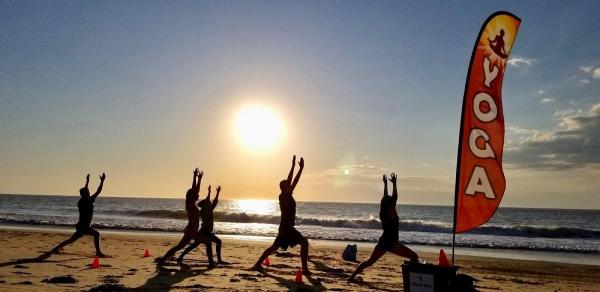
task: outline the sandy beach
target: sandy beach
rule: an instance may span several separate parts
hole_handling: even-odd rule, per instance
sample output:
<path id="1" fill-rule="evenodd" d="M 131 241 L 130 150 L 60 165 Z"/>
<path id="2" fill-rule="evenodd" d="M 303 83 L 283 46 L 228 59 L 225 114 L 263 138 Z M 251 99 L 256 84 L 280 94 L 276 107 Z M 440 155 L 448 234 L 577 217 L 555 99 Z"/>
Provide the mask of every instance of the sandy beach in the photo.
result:
<path id="1" fill-rule="evenodd" d="M 363 284 L 347 284 L 345 279 L 357 264 L 341 260 L 342 246 L 318 243 L 311 245 L 309 266 L 314 274 L 309 278 L 305 276 L 303 285 L 293 283 L 295 271 L 300 267 L 299 248 L 274 254 L 270 257 L 271 265 L 264 274 L 247 270 L 269 243 L 265 241 L 224 239 L 223 258 L 230 263 L 207 271 L 204 250 L 192 252 L 185 262 L 192 267 L 190 271 L 182 271 L 174 263 L 161 273 L 155 273 L 154 259 L 176 243 L 179 239 L 173 235 L 140 234 L 103 234 L 101 243 L 105 253 L 110 254 L 112 258 L 101 259 L 102 268 L 96 269 L 89 268 L 94 255 L 92 237 L 86 237 L 72 245 L 65 248 L 64 252 L 42 261 L 36 259 L 40 254 L 68 236 L 66 231 L 48 231 L 0 229 L 2 246 L 0 253 L 0 290 L 77 290 L 104 289 L 179 290 L 229 290 L 274 291 L 290 290 L 375 291 L 402 291 L 402 276 L 400 270 L 401 258 L 389 254 L 362 275 Z M 456 261 L 461 267 L 460 271 L 477 279 L 476 286 L 481 291 L 513 290 L 532 291 L 600 291 L 600 279 L 596 276 L 600 271 L 600 266 L 564 264 L 546 262 L 462 256 Z M 370 254 L 370 248 L 359 246 L 358 259 L 363 260 Z M 420 257 L 430 262 L 436 262 L 437 255 L 430 253 L 419 253 Z M 145 248 L 149 249 L 151 257 L 143 257 Z"/>

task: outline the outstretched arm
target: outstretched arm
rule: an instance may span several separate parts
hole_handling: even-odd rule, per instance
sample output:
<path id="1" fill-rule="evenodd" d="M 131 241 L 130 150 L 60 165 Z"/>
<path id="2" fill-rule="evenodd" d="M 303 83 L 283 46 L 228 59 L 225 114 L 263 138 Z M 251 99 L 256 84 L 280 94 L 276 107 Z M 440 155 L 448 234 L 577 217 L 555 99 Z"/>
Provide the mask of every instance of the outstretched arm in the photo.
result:
<path id="1" fill-rule="evenodd" d="M 201 170 L 198 174 L 198 178 L 196 186 L 196 190 L 198 194 L 200 191 L 201 181 L 204 174 L 203 170 L 202 172 Z"/>
<path id="2" fill-rule="evenodd" d="M 86 178 L 86 182 L 84 188 L 87 189 L 89 184 L 90 174 L 87 174 Z"/>
<path id="3" fill-rule="evenodd" d="M 387 179 L 387 177 L 384 173 L 383 177 L 384 189 L 384 196 L 386 196 L 387 198 L 388 194 Z"/>
<path id="4" fill-rule="evenodd" d="M 216 207 L 218 203 L 219 195 L 221 190 L 221 186 L 218 186 L 216 190 L 217 192 L 217 193 L 214 200 L 213 199 L 212 206 L 213 211 Z"/>
<path id="5" fill-rule="evenodd" d="M 104 181 L 106 177 L 105 173 L 104 172 L 101 176 L 100 174 L 100 183 L 97 190 L 91 197 L 95 199 L 101 192 L 102 190 Z"/>
<path id="6" fill-rule="evenodd" d="M 392 183 L 393 187 L 392 198 L 395 204 L 395 201 L 396 203 L 398 197 L 397 186 L 397 176 L 394 172 L 393 174 L 392 172 L 390 180 Z"/>
<path id="7" fill-rule="evenodd" d="M 200 169 L 196 168 L 195 169 L 193 172 L 193 180 L 191 188 L 195 188 L 196 186 L 196 178 L 199 172 L 199 170 Z"/>
<path id="8" fill-rule="evenodd" d="M 292 165 L 289 173 L 287 179 L 288 183 L 291 182 L 294 172 L 295 165 L 296 161 L 296 155 L 294 155 L 292 161 Z"/>
<path id="9" fill-rule="evenodd" d="M 294 180 L 291 186 L 292 191 L 293 191 L 298 183 L 304 167 L 304 160 L 301 156 L 299 163 L 300 168 L 294 179 Z"/>

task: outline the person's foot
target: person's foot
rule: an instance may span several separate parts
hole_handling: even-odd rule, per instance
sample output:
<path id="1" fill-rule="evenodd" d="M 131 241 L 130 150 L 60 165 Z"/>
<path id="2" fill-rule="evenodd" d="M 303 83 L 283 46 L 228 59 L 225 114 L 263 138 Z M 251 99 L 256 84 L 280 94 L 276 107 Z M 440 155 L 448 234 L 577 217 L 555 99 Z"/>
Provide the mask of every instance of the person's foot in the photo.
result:
<path id="1" fill-rule="evenodd" d="M 220 258 L 217 262 L 217 265 L 230 265 L 230 263 L 222 260 Z"/>
<path id="2" fill-rule="evenodd" d="M 96 253 L 96 257 L 97 256 L 100 258 L 109 258 L 111 257 L 102 253 Z"/>
<path id="3" fill-rule="evenodd" d="M 210 270 L 211 269 L 215 268 L 216 266 L 214 262 L 210 262 L 207 268 L 208 269 Z"/>
<path id="4" fill-rule="evenodd" d="M 253 271 L 262 272 L 260 273 L 264 272 L 264 268 L 260 265 L 254 265 L 254 266 L 249 269 L 249 270 Z"/>
<path id="5" fill-rule="evenodd" d="M 306 276 L 311 276 L 312 274 L 308 268 L 303 268 L 302 271 L 303 275 Z"/>

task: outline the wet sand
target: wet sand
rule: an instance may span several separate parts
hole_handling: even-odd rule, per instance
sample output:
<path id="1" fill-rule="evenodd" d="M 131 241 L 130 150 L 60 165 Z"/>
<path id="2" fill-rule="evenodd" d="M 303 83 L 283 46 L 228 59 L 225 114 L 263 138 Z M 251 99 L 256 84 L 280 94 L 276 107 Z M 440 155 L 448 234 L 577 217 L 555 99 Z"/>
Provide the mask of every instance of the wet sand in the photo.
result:
<path id="1" fill-rule="evenodd" d="M 155 272 L 154 259 L 179 241 L 179 237 L 150 234 L 102 234 L 101 246 L 104 252 L 113 258 L 100 259 L 102 267 L 98 269 L 90 268 L 94 253 L 92 237 L 84 237 L 73 245 L 65 247 L 64 252 L 52 256 L 44 260 L 36 259 L 40 254 L 66 238 L 71 234 L 54 230 L 43 231 L 10 229 L 0 229 L 0 290 L 85 290 L 105 288 L 113 289 L 130 288 L 145 290 L 204 290 L 277 291 L 309 289 L 315 291 L 402 291 L 402 275 L 400 269 L 402 258 L 388 254 L 361 276 L 364 282 L 359 284 L 348 284 L 345 280 L 358 264 L 341 260 L 342 246 L 319 242 L 311 244 L 309 267 L 314 274 L 310 277 L 304 277 L 304 284 L 294 284 L 295 271 L 300 267 L 299 247 L 274 254 L 270 257 L 271 267 L 260 273 L 247 270 L 270 243 L 266 241 L 224 239 L 223 259 L 231 263 L 208 270 L 204 249 L 196 250 L 188 255 L 185 262 L 192 268 L 188 271 L 183 271 L 173 263 L 169 265 L 160 273 Z M 459 272 L 468 274 L 477 280 L 476 287 L 481 291 L 515 290 L 530 291 L 600 291 L 600 266 L 567 264 L 546 262 L 469 256 L 460 256 L 457 260 L 457 265 L 461 266 Z M 371 248 L 359 246 L 358 260 L 364 260 L 369 256 Z M 437 253 L 419 253 L 420 257 L 430 262 L 437 262 Z M 149 249 L 151 257 L 143 257 L 145 248 Z"/>

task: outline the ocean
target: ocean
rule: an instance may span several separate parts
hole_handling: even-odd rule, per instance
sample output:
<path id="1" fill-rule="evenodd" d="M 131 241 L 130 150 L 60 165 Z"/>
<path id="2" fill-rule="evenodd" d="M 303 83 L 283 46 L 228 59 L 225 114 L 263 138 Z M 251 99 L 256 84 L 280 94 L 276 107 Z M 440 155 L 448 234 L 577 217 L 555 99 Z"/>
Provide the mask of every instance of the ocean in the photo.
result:
<path id="1" fill-rule="evenodd" d="M 492 219 L 483 226 L 468 233 L 457 235 L 457 247 L 478 249 L 515 250 L 556 252 L 585 255 L 600 259 L 600 210 L 537 209 L 523 208 L 500 208 Z M 378 204 L 356 203 L 297 202 L 297 229 L 310 239 L 327 240 L 346 242 L 376 242 L 382 232 L 378 216 Z M 119 230 L 180 232 L 186 224 L 187 218 L 183 199 L 132 198 L 100 197 L 96 200 L 93 227 Z M 65 226 L 73 226 L 78 219 L 77 196 L 14 195 L 0 195 L 0 224 L 15 224 Z M 277 201 L 259 200 L 220 200 L 215 212 L 215 232 L 219 234 L 272 237 L 276 235 L 279 221 L 279 207 Z M 436 247 L 451 245 L 452 206 L 397 205 L 400 221 L 400 239 L 404 244 Z"/>

